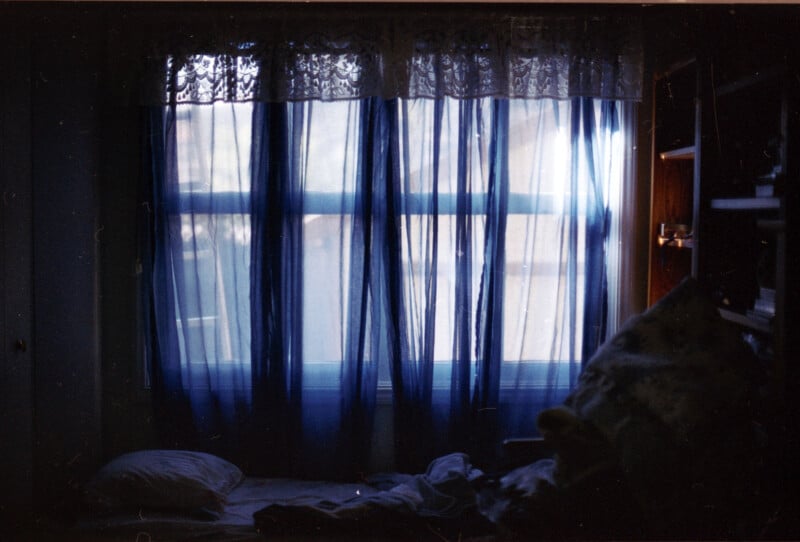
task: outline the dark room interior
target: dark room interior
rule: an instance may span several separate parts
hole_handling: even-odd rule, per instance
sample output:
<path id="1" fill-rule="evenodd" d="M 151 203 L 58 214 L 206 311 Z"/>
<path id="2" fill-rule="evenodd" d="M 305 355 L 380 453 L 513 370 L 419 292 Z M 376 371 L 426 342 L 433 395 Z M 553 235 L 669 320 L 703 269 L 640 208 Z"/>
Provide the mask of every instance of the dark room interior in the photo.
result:
<path id="1" fill-rule="evenodd" d="M 0 210 L 0 277 L 2 480 L 0 540 L 321 540 L 800 539 L 798 490 L 797 297 L 789 271 L 799 264 L 796 220 L 800 177 L 800 7 L 788 4 L 456 2 L 0 2 Z M 448 53 L 477 58 L 533 58 L 560 54 L 558 38 L 541 46 L 531 20 L 580 48 L 579 65 L 598 50 L 614 79 L 607 91 L 604 71 L 596 93 L 536 94 L 577 123 L 579 104 L 614 103 L 625 135 L 620 154 L 620 210 L 610 234 L 581 237 L 577 272 L 579 311 L 583 336 L 565 368 L 570 380 L 545 398 L 523 396 L 485 361 L 510 355 L 497 338 L 518 323 L 501 284 L 512 272 L 515 235 L 505 234 L 498 250 L 490 233 L 517 231 L 517 187 L 505 192 L 453 189 L 452 196 L 399 203 L 401 182 L 358 192 L 352 207 L 376 213 L 370 227 L 337 230 L 336 242 L 365 235 L 365 256 L 320 272 L 275 255 L 291 253 L 292 233 L 322 224 L 329 202 L 310 189 L 299 218 L 275 201 L 293 189 L 274 181 L 314 170 L 297 148 L 343 144 L 333 130 L 318 144 L 311 120 L 345 101 L 323 86 L 308 100 L 285 94 L 265 74 L 283 60 L 283 45 L 319 64 L 351 36 L 365 37 L 360 58 L 375 58 L 383 95 L 359 94 L 357 131 L 389 129 L 387 154 L 353 154 L 359 176 L 403 176 L 416 148 L 413 98 L 432 95 L 387 89 L 388 74 L 404 72 L 381 55 L 406 45 L 399 34 L 421 22 L 405 61 L 425 63 L 424 47 L 450 38 Z M 244 204 L 282 218 L 253 222 L 252 276 L 262 280 L 246 291 L 261 301 L 244 334 L 266 361 L 244 371 L 248 407 L 274 420 L 262 426 L 236 409 L 230 433 L 187 423 L 205 407 L 224 418 L 225 392 L 200 401 L 186 384 L 174 388 L 165 344 L 190 326 L 171 312 L 185 310 L 180 269 L 163 250 L 170 205 L 203 205 L 157 192 L 182 165 L 181 112 L 213 107 L 179 87 L 209 59 L 258 59 L 259 78 L 251 95 L 210 98 L 212 105 L 243 104 L 254 150 L 241 154 L 255 180 L 263 168 L 265 208 L 257 208 L 260 188 Z M 87 489 L 108 462 L 132 451 L 177 449 L 209 453 L 240 467 L 236 480 L 273 479 L 372 485 L 366 513 L 345 507 L 305 515 L 292 507 L 263 508 L 231 532 L 185 530 L 177 523 L 126 523 L 118 529 L 86 502 Z M 450 215 L 485 205 L 485 233 L 474 244 L 507 264 L 492 267 L 476 255 L 468 293 L 477 315 L 447 339 L 446 356 L 467 353 L 464 378 L 435 364 L 431 347 L 429 396 L 412 390 L 400 361 L 379 361 L 363 380 L 350 358 L 424 356 L 397 338 L 412 327 L 414 310 L 389 312 L 409 301 L 396 271 L 431 238 L 443 246 L 446 235 L 430 225 L 393 237 L 389 227 L 430 211 Z M 527 123 L 511 96 L 492 90 L 464 98 L 437 86 L 430 99 L 434 131 L 474 117 L 477 148 L 488 163 L 504 148 L 496 127 L 507 127 L 512 151 L 515 120 Z M 362 303 L 386 296 L 387 323 L 372 312 L 357 325 L 330 332 L 307 323 L 293 303 L 335 282 L 358 263 L 371 278 Z M 440 459 L 472 459 L 458 479 L 473 501 L 442 517 L 408 512 L 408 493 L 401 513 L 375 502 L 386 494 L 429 488 Z M 342 353 L 333 378 L 321 368 L 318 379 L 350 382 L 350 366 L 357 370 L 354 396 L 292 398 L 292 379 L 309 379 L 286 360 L 309 359 L 337 334 Z M 590 258 L 614 256 L 618 266 L 598 281 L 597 308 L 588 276 Z M 674 428 L 675 450 L 668 449 L 648 422 L 664 409 L 658 428 Z M 337 310 L 355 312 L 357 297 L 334 285 Z M 443 432 L 435 428 L 460 405 L 472 412 Z M 566 122 L 565 146 L 577 145 L 577 124 Z M 330 404 L 350 418 L 331 429 Z M 198 226 L 174 229 L 197 244 Z M 596 105 L 598 130 L 606 125 L 605 106 Z M 133 518 L 147 515 L 147 503 L 131 508 Z M 345 163 L 322 162 L 319 170 L 351 167 Z M 439 86 L 448 64 L 432 68 Z M 190 351 L 188 339 L 180 338 L 173 351 Z M 415 263 L 445 266 L 445 256 Z M 310 28 L 301 47 L 293 31 Z M 396 223 L 379 218 L 396 206 Z M 455 267 L 469 244 L 453 250 Z M 398 471 L 405 477 L 375 478 L 375 474 Z M 296 139 L 275 136 L 288 125 Z M 357 330 L 371 338 L 353 347 Z M 613 91 L 626 85 L 636 89 L 632 96 Z M 487 185 L 503 170 L 490 166 Z M 512 209 L 495 218 L 494 204 Z M 487 393 L 481 378 L 498 380 Z M 625 430 L 637 445 L 623 446 Z M 163 294 L 160 280 L 177 288 Z M 335 69 L 351 62 L 348 50 Z M 385 157 L 383 171 L 370 159 Z"/>

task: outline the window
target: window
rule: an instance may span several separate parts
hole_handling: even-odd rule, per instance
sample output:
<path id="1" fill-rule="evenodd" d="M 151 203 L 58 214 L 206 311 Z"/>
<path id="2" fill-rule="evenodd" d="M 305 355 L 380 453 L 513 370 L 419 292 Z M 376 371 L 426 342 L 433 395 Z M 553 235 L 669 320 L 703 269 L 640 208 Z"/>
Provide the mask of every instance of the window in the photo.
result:
<path id="1" fill-rule="evenodd" d="M 171 272 L 176 275 L 175 304 L 184 385 L 230 386 L 250 382 L 251 129 L 253 105 L 247 102 L 175 106 L 177 184 L 169 202 L 172 249 Z M 507 129 L 508 203 L 503 267 L 504 293 L 502 386 L 546 387 L 551 360 L 563 361 L 558 380 L 566 390 L 570 382 L 570 362 L 579 361 L 583 321 L 585 231 L 588 165 L 580 160 L 580 182 L 572 181 L 571 157 L 598 149 L 571 149 L 571 101 L 514 99 L 510 100 Z M 413 329 L 425 326 L 425 307 L 435 307 L 434 346 L 434 381 L 448 387 L 458 318 L 470 318 L 472 329 L 480 295 L 488 197 L 491 130 L 496 127 L 491 98 L 464 100 L 398 100 L 397 139 L 400 223 L 402 266 L 406 277 L 404 322 Z M 353 143 L 364 138 L 361 116 L 362 100 L 325 102 L 311 101 L 289 105 L 288 128 L 296 148 L 292 166 L 303 192 L 292 212 L 302 217 L 303 380 L 307 388 L 327 388 L 339 386 L 340 365 L 347 353 L 347 328 L 353 233 L 361 145 Z M 609 134 L 606 178 L 619 179 L 623 149 L 620 133 Z M 457 280 L 470 280 L 469 310 L 458 312 Z M 380 359 L 379 386 L 391 387 L 389 362 Z M 565 296 L 573 296 L 577 312 L 569 318 L 562 309 Z M 438 266 L 433 285 L 427 280 L 432 257 Z M 466 245 L 457 231 L 466 224 L 472 230 Z M 595 124 L 601 125 L 601 100 L 594 101 Z M 464 279 L 455 269 L 469 259 L 471 267 Z M 570 238 L 570 208 L 579 206 Z M 457 218 L 459 206 L 468 206 L 466 222 Z M 605 190 L 619 190 L 611 181 Z"/>
<path id="2" fill-rule="evenodd" d="M 154 203 L 143 261 L 148 323 L 154 395 L 170 436 L 186 428 L 185 442 L 201 441 L 274 464 L 274 474 L 319 471 L 330 457 L 328 472 L 364 472 L 372 444 L 390 447 L 400 469 L 423 468 L 435 455 L 456 448 L 489 456 L 501 438 L 535 434 L 536 412 L 561 400 L 576 380 L 581 366 L 604 335 L 605 292 L 614 293 L 612 263 L 622 162 L 627 148 L 623 127 L 633 102 L 641 99 L 642 54 L 640 25 L 631 17 L 583 15 L 529 16 L 485 13 L 478 19 L 463 11 L 356 16 L 338 11 L 314 18 L 299 12 L 237 17 L 202 37 L 208 54 L 185 54 L 199 43 L 177 35 L 153 56 L 152 80 L 147 82 L 149 179 Z M 392 400 L 393 427 L 389 435 L 375 414 L 379 388 Z"/>

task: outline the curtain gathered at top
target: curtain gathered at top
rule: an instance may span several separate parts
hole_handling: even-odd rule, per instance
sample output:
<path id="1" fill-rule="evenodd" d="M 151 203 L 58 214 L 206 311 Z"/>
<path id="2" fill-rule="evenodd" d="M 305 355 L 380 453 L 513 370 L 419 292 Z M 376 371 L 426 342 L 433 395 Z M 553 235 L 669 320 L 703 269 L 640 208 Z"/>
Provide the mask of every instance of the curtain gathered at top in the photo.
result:
<path id="1" fill-rule="evenodd" d="M 150 340 L 150 374 L 165 444 L 206 449 L 232 458 L 254 473 L 336 477 L 351 476 L 392 463 L 402 470 L 419 470 L 438 454 L 461 450 L 488 464 L 503 438 L 536 434 L 535 413 L 564 399 L 582 366 L 606 335 L 608 281 L 617 280 L 606 257 L 628 140 L 622 128 L 641 92 L 641 62 L 636 25 L 614 20 L 620 35 L 603 38 L 596 18 L 498 18 L 478 25 L 455 21 L 450 25 L 379 20 L 325 27 L 309 23 L 299 36 L 284 21 L 263 41 L 246 35 L 236 48 L 165 56 L 156 77 L 162 92 L 146 109 L 148 173 L 144 300 Z"/>

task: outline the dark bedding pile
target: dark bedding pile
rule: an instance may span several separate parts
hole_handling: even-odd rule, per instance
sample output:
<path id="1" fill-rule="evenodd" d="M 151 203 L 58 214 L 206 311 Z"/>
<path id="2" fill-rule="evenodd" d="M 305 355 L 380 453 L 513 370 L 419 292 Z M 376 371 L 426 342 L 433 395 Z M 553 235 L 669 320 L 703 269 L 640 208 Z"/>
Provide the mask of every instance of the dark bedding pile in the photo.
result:
<path id="1" fill-rule="evenodd" d="M 694 281 L 688 279 L 652 308 L 627 323 L 585 366 L 576 388 L 562 406 L 542 412 L 537 423 L 557 458 L 553 462 L 530 465 L 510 474 L 503 481 L 505 507 L 494 511 L 495 519 L 510 530 L 561 538 L 706 539 L 753 538 L 759 536 L 771 511 L 762 476 L 763 435 L 758 424 L 758 388 L 763 379 L 757 359 L 734 327 L 725 322 Z"/>

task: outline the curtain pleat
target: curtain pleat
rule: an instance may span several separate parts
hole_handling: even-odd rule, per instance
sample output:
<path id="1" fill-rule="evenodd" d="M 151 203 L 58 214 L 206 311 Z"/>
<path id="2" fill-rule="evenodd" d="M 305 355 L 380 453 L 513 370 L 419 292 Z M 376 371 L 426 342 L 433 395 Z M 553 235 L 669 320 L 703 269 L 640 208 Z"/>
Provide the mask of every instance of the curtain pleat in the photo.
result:
<path id="1" fill-rule="evenodd" d="M 149 187 L 143 205 L 150 219 L 142 268 L 152 270 L 144 278 L 143 303 L 151 329 L 147 351 L 151 361 L 150 377 L 156 412 L 156 424 L 163 446 L 206 449 L 224 455 L 235 454 L 241 445 L 239 428 L 250 407 L 250 364 L 241 364 L 241 354 L 249 349 L 250 317 L 241 313 L 247 309 L 246 290 L 249 280 L 241 274 L 249 264 L 242 248 L 249 225 L 242 203 L 231 192 L 220 193 L 213 183 L 223 177 L 229 183 L 242 182 L 234 173 L 225 176 L 214 152 L 190 173 L 186 169 L 186 158 L 179 146 L 188 139 L 194 142 L 188 148 L 214 147 L 216 111 L 195 118 L 180 106 L 148 109 L 146 120 Z M 236 127 L 235 112 L 221 105 L 230 122 L 225 123 Z M 179 115 L 184 115 L 183 128 L 179 128 Z M 206 186 L 208 191 L 194 191 L 199 186 Z"/>
<path id="2" fill-rule="evenodd" d="M 388 161 L 388 129 L 384 104 L 379 99 L 364 99 L 362 103 L 357 173 L 355 178 L 353 225 L 350 244 L 351 248 L 350 276 L 345 278 L 349 285 L 347 321 L 341 323 L 347 334 L 346 353 L 342 361 L 341 422 L 343 438 L 338 442 L 341 463 L 349 475 L 363 471 L 364 465 L 368 464 L 376 398 L 379 360 L 389 355 L 391 338 L 385 329 L 389 321 L 386 309 L 388 303 L 386 282 L 385 241 L 387 225 L 385 188 L 383 184 Z"/>
<path id="3" fill-rule="evenodd" d="M 596 126 L 593 100 L 584 98 L 575 106 L 581 121 L 581 129 L 580 136 L 583 140 L 589 185 L 586 195 L 586 226 L 585 287 L 582 358 L 586 362 L 602 342 L 605 335 L 607 294 L 606 248 L 609 226 L 607 198 L 604 194 L 606 180 L 603 168 L 601 140 L 602 134 L 615 131 L 616 113 L 612 102 L 602 102 L 600 114 L 600 127 Z"/>
<path id="4" fill-rule="evenodd" d="M 303 179 L 301 170 L 302 150 L 298 142 L 303 113 L 290 104 L 259 104 L 254 106 L 251 160 L 252 181 L 252 241 L 250 275 L 250 295 L 252 330 L 251 349 L 254 406 L 249 434 L 252 470 L 280 474 L 299 470 L 302 431 L 303 363 L 302 339 L 303 335 L 303 250 L 302 235 Z"/>
<path id="5" fill-rule="evenodd" d="M 499 395 L 499 371 L 502 358 L 503 313 L 505 262 L 505 241 L 508 207 L 508 100 L 493 100 L 493 121 L 489 154 L 489 171 L 483 263 L 476 319 L 476 358 L 478 362 L 478 371 L 473 403 L 474 409 L 485 410 L 497 403 Z"/>
<path id="6" fill-rule="evenodd" d="M 172 323 L 176 321 L 175 304 L 171 302 L 172 292 L 169 233 L 168 228 L 169 220 L 165 204 L 168 189 L 167 176 L 174 168 L 168 168 L 168 140 L 174 136 L 174 110 L 161 107 L 147 108 L 144 120 L 146 141 L 144 147 L 146 151 L 145 164 L 149 182 L 145 183 L 143 205 L 141 210 L 144 214 L 142 261 L 143 269 L 153 270 L 143 275 L 142 295 L 146 330 L 147 350 L 150 360 L 150 383 L 154 393 L 154 406 L 160 440 L 167 446 L 180 446 L 187 440 L 192 442 L 195 427 L 190 407 L 185 394 L 181 373 L 181 362 L 176 329 Z"/>

